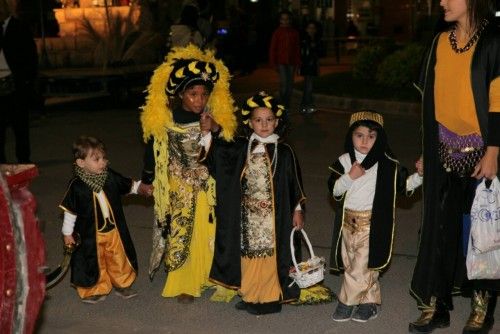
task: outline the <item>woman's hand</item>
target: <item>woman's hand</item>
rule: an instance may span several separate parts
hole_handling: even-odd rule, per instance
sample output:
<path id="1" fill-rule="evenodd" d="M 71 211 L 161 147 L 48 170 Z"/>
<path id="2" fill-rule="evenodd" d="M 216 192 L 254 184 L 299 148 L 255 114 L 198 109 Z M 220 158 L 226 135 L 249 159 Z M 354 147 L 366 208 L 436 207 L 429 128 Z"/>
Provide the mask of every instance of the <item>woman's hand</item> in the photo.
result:
<path id="1" fill-rule="evenodd" d="M 218 131 L 219 127 L 219 126 L 211 116 L 209 112 L 203 112 L 200 117 L 200 129 L 203 135 L 205 135 L 212 131 L 213 132 L 214 132 Z"/>
<path id="2" fill-rule="evenodd" d="M 497 174 L 498 170 L 498 161 L 499 147 L 495 146 L 488 146 L 484 155 L 476 166 L 472 175 L 470 176 L 479 179 L 484 178 L 492 180 Z"/>
<path id="3" fill-rule="evenodd" d="M 300 230 L 304 227 L 304 218 L 303 211 L 301 210 L 295 210 L 293 216 L 293 226 Z"/>

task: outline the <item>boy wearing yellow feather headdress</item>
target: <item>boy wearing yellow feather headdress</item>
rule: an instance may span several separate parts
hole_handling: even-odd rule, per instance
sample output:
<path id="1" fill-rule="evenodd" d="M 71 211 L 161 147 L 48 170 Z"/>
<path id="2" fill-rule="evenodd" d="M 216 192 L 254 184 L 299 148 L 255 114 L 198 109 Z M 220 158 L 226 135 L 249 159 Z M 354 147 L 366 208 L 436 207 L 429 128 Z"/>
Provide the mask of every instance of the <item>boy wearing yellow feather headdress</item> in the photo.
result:
<path id="1" fill-rule="evenodd" d="M 201 130 L 209 130 L 216 127 L 222 140 L 232 139 L 236 126 L 233 103 L 229 90 L 229 75 L 228 70 L 221 61 L 215 59 L 213 53 L 209 51 L 204 52 L 192 45 L 182 48 L 175 48 L 169 54 L 165 62 L 156 69 L 149 85 L 147 100 L 141 115 L 144 137 L 147 143 L 142 182 L 149 185 L 155 200 L 155 216 L 156 220 L 153 230 L 153 248 L 151 256 L 149 272 L 151 279 L 163 260 L 165 260 L 168 276 L 162 295 L 166 297 L 177 297 L 178 302 L 185 303 L 192 302 L 209 284 L 208 275 L 212 263 L 215 232 L 215 224 L 213 210 L 215 197 L 214 190 L 214 181 L 209 175 L 207 168 L 199 163 Z"/>

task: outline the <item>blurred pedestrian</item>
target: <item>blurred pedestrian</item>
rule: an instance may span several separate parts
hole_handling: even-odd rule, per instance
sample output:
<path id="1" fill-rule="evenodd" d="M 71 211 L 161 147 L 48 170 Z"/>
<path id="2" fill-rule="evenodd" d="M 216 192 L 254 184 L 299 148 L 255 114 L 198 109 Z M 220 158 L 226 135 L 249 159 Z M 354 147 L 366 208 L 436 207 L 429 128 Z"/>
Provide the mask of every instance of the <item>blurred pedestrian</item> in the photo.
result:
<path id="1" fill-rule="evenodd" d="M 201 49 L 204 45 L 205 41 L 198 27 L 199 13 L 198 8 L 192 5 L 187 5 L 182 8 L 180 19 L 178 23 L 171 26 L 169 40 L 169 49 L 175 47 L 183 47 L 189 44 L 193 44 Z"/>
<path id="2" fill-rule="evenodd" d="M 14 10 L 8 7 L 6 1 L 0 0 L 0 105 L 2 110 L 0 114 L 0 163 L 6 163 L 7 159 L 5 151 L 7 127 L 12 126 L 15 138 L 15 152 L 18 163 L 30 163 L 30 157 L 29 102 L 35 96 L 34 85 L 37 74 L 38 59 L 36 46 L 32 34 L 27 26 L 12 14 Z"/>
<path id="3" fill-rule="evenodd" d="M 272 67 L 276 67 L 279 73 L 280 85 L 280 101 L 288 111 L 289 110 L 293 87 L 295 73 L 300 63 L 300 43 L 299 32 L 291 26 L 291 21 L 292 17 L 290 11 L 282 11 L 280 14 L 280 25 L 273 33 L 269 50 L 269 61 Z M 287 119 L 287 115 L 285 115 L 285 119 Z"/>
<path id="4" fill-rule="evenodd" d="M 319 26 L 316 21 L 309 21 L 306 26 L 301 41 L 301 65 L 299 74 L 304 77 L 303 88 L 303 93 L 300 110 L 301 113 L 314 113 L 316 110 L 314 103 L 313 90 L 313 83 L 314 79 L 319 73 L 319 57 L 321 53 L 321 34 L 318 30 Z"/>

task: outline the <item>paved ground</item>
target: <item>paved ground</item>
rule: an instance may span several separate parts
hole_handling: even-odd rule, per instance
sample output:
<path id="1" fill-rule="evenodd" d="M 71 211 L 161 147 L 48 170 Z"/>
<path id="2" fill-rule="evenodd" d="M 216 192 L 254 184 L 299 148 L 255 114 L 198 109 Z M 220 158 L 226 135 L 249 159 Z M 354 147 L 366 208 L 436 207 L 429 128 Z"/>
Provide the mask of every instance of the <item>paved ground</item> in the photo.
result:
<path id="1" fill-rule="evenodd" d="M 330 317 L 335 304 L 312 306 L 285 306 L 280 314 L 264 316 L 254 316 L 234 310 L 233 303 L 227 304 L 209 302 L 210 291 L 191 305 L 181 305 L 172 299 L 165 299 L 160 296 L 166 274 L 160 271 L 151 283 L 146 274 L 147 259 L 150 251 L 150 238 L 153 215 L 152 203 L 135 196 L 124 199 L 126 217 L 135 243 L 141 270 L 135 286 L 141 294 L 136 298 L 125 301 L 112 294 L 102 303 L 90 306 L 80 302 L 67 277 L 49 292 L 39 320 L 37 334 L 66 333 L 329 333 L 407 333 L 408 320 L 413 320 L 418 314 L 414 300 L 408 295 L 408 288 L 415 260 L 421 206 L 418 195 L 410 199 L 401 198 L 398 203 L 394 255 L 391 267 L 382 277 L 383 306 L 378 318 L 366 324 L 333 322 Z M 38 164 L 40 175 L 32 184 L 31 189 L 38 201 L 38 215 L 41 221 L 47 248 L 47 262 L 50 267 L 56 266 L 61 257 L 62 244 L 60 236 L 61 218 L 57 206 L 62 197 L 71 174 L 71 143 L 79 134 L 90 134 L 100 137 L 107 145 L 112 168 L 138 179 L 140 175 L 143 149 L 139 122 L 138 101 L 132 101 L 125 107 L 116 108 L 105 99 L 94 101 L 50 106 L 46 117 L 33 123 L 32 130 L 33 160 Z M 326 190 L 327 167 L 341 152 L 349 115 L 347 111 L 334 110 L 322 105 L 316 114 L 304 116 L 293 110 L 290 116 L 293 126 L 289 141 L 295 148 L 302 168 L 308 207 L 306 228 L 316 253 L 325 256 L 329 255 L 333 213 Z M 397 115 L 388 113 L 385 120 L 387 132 L 394 151 L 405 165 L 411 168 L 420 151 L 419 116 L 412 114 Z M 277 86 L 276 74 L 268 69 L 260 69 L 253 76 L 234 79 L 233 87 L 237 97 L 247 96 L 263 88 L 273 92 Z M 457 296 L 450 328 L 435 333 L 460 333 L 469 311 L 468 300 Z M 336 291 L 340 288 L 340 278 L 326 273 L 325 284 Z M 500 325 L 496 325 L 491 333 L 500 333 Z M 338 70 L 337 66 L 329 66 L 326 70 Z M 500 320 L 500 313 L 497 309 L 496 315 Z M 297 96 L 293 103 L 297 107 Z"/>

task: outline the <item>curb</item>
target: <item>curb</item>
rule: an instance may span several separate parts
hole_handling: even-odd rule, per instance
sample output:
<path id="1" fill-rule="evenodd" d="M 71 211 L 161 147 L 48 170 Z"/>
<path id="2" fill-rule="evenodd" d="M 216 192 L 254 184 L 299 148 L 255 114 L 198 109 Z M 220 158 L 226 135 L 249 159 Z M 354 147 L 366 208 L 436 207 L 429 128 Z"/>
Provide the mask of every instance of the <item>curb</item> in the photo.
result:
<path id="1" fill-rule="evenodd" d="M 421 103 L 406 102 L 385 100 L 362 99 L 358 98 L 334 96 L 330 95 L 314 94 L 315 103 L 317 107 L 348 110 L 354 111 L 364 109 L 369 109 L 388 114 L 408 114 L 419 115 L 421 112 Z M 293 94 L 295 98 L 302 98 L 302 91 L 298 89 L 294 89 Z"/>

